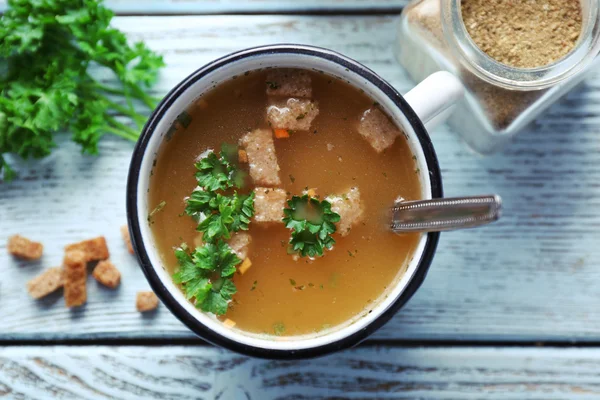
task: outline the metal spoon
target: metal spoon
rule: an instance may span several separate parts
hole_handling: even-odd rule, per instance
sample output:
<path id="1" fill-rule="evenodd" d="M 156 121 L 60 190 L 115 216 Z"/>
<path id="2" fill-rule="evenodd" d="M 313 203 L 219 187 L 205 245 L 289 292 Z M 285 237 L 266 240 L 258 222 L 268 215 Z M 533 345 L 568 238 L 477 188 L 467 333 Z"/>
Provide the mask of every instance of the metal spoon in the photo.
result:
<path id="1" fill-rule="evenodd" d="M 392 221 L 390 227 L 395 233 L 416 232 L 432 232 L 471 228 L 487 224 L 498 220 L 501 215 L 501 198 L 497 195 L 451 198 L 444 198 L 414 201 L 399 201 L 392 208 Z"/>

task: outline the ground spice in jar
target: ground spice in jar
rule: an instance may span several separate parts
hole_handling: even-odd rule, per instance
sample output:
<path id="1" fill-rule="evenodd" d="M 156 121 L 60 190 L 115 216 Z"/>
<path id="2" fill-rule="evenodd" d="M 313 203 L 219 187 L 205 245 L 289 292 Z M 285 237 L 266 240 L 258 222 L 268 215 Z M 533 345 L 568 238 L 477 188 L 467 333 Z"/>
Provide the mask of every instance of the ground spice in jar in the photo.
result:
<path id="1" fill-rule="evenodd" d="M 580 35 L 582 23 L 582 16 L 580 0 L 461 0 L 462 19 L 469 34 L 478 47 L 498 62 L 518 68 L 532 68 L 544 66 L 560 59 L 573 49 Z"/>

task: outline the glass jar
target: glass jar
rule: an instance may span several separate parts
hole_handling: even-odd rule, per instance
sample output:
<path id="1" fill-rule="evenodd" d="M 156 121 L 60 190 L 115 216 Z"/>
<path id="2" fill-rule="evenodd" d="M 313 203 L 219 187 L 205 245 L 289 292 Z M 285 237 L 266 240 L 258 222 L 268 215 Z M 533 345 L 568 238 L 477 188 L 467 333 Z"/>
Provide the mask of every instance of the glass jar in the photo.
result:
<path id="1" fill-rule="evenodd" d="M 564 57 L 550 64 L 535 68 L 516 68 L 497 62 L 482 51 L 470 37 L 462 20 L 460 0 L 416 0 L 404 9 L 400 18 L 395 52 L 398 59 L 413 80 L 419 82 L 432 73 L 441 70 L 449 71 L 460 79 L 465 89 L 465 97 L 456 104 L 448 123 L 472 148 L 481 153 L 490 153 L 498 149 L 544 110 L 583 79 L 599 51 L 600 30 L 598 0 L 582 0 L 582 30 L 575 47 Z"/>

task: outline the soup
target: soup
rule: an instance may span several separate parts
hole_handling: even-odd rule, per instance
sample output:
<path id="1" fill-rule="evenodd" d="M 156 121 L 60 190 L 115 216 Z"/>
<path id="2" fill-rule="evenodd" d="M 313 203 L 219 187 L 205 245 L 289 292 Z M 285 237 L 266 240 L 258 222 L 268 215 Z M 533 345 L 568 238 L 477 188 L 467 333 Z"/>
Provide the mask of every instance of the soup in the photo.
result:
<path id="1" fill-rule="evenodd" d="M 421 198 L 421 188 L 414 158 L 403 134 L 368 96 L 340 79 L 315 71 L 271 69 L 252 71 L 221 84 L 204 94 L 175 123 L 157 157 L 151 174 L 149 196 L 151 229 L 164 264 L 187 295 L 198 307 L 214 314 L 229 327 L 253 334 L 285 336 L 309 334 L 331 330 L 370 310 L 392 285 L 401 277 L 414 253 L 420 238 L 419 234 L 396 235 L 389 231 L 385 213 L 398 197 L 410 200 Z M 222 266 L 217 270 L 190 279 L 208 259 Z M 239 205 L 233 213 L 236 222 L 225 222 L 230 211 L 219 203 Z M 244 221 L 242 202 L 253 203 L 253 215 Z M 297 226 L 299 221 L 320 231 L 311 237 L 311 231 Z M 221 232 L 224 226 L 231 237 Z M 210 211 L 195 212 L 203 207 Z"/>

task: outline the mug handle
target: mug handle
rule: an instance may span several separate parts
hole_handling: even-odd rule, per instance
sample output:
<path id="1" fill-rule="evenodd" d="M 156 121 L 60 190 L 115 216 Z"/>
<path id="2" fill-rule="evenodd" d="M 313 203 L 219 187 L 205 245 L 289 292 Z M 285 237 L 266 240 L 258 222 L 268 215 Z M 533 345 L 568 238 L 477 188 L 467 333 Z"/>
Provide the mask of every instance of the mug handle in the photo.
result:
<path id="1" fill-rule="evenodd" d="M 464 96 L 464 88 L 460 80 L 451 73 L 446 71 L 439 71 L 430 75 L 408 92 L 404 97 L 411 107 L 416 113 L 429 131 L 447 119 L 453 111 L 457 102 Z"/>

